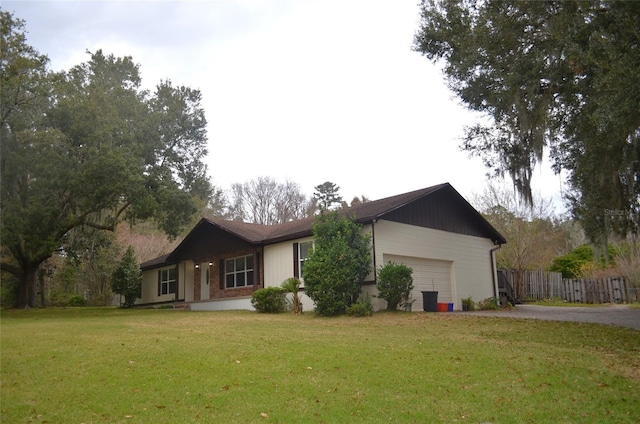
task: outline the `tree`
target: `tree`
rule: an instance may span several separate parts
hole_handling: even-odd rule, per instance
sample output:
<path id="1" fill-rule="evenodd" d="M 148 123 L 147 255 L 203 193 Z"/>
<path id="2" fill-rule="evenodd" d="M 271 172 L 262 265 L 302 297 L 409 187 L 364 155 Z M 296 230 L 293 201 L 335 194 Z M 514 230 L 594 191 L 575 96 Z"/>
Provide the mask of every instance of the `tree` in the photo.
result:
<path id="1" fill-rule="evenodd" d="M 101 51 L 91 54 L 89 61 L 62 73 L 50 73 L 46 68 L 48 60 L 25 43 L 23 23 L 4 11 L 0 11 L 1 29 L 0 74 L 2 78 L 2 95 L 0 100 L 1 178 L 1 208 L 2 270 L 16 276 L 19 280 L 16 307 L 34 306 L 37 272 L 40 264 L 61 248 L 63 239 L 72 229 L 83 227 L 112 231 L 124 220 L 132 222 L 151 219 L 168 234 L 175 237 L 190 220 L 195 210 L 194 197 L 208 197 L 209 185 L 201 159 L 206 155 L 206 139 L 204 111 L 200 106 L 200 92 L 184 87 L 173 87 L 169 81 L 161 82 L 153 93 L 142 90 L 138 67 L 130 57 L 105 56 Z"/>
<path id="2" fill-rule="evenodd" d="M 180 238 L 172 239 L 159 229 L 151 222 L 146 221 L 131 225 L 128 223 L 120 223 L 115 230 L 116 242 L 117 246 L 132 246 L 140 263 L 147 261 L 162 255 L 175 249 L 181 240 Z"/>
<path id="3" fill-rule="evenodd" d="M 591 245 L 583 245 L 577 247 L 567 254 L 556 257 L 549 269 L 555 272 L 561 272 L 564 278 L 588 278 L 592 277 L 597 273 L 601 273 L 605 271 L 609 265 L 608 258 L 612 258 L 616 256 L 616 248 L 611 245 L 608 248 L 608 255 L 597 255 Z M 616 275 L 617 269 L 609 269 Z"/>
<path id="4" fill-rule="evenodd" d="M 391 261 L 377 269 L 377 286 L 379 293 L 378 297 L 384 299 L 387 303 L 387 310 L 397 310 L 398 305 L 402 303 L 405 305 L 410 304 L 411 293 L 413 289 L 413 269 L 403 264 L 397 264 Z"/>
<path id="5" fill-rule="evenodd" d="M 560 218 L 555 216 L 551 200 L 535 194 L 532 197 L 532 205 L 526 205 L 514 192 L 506 187 L 488 183 L 481 195 L 476 195 L 472 201 L 474 205 L 483 215 L 508 241 L 497 253 L 497 263 L 500 268 L 515 269 L 522 271 L 532 269 L 546 269 L 557 255 L 566 252 L 576 246 L 570 244 L 570 238 Z"/>
<path id="6" fill-rule="evenodd" d="M 63 240 L 63 261 L 55 266 L 55 262 L 48 259 L 45 264 L 52 262 L 51 271 L 56 273 L 63 272 L 65 268 L 71 268 L 71 274 L 74 278 L 66 283 L 73 283 L 73 289 L 64 293 L 57 292 L 58 296 L 85 295 L 89 305 L 102 306 L 111 304 L 113 298 L 111 287 L 112 276 L 122 254 L 122 248 L 116 242 L 116 234 L 112 232 L 102 231 L 87 227 L 79 227 L 70 230 Z M 44 269 L 41 264 L 40 270 Z"/>
<path id="7" fill-rule="evenodd" d="M 112 276 L 111 286 L 114 293 L 124 296 L 124 301 L 121 307 L 128 308 L 133 306 L 136 299 L 141 297 L 142 275 L 140 268 L 136 260 L 133 248 L 129 246 L 119 265 L 114 272 Z"/>
<path id="8" fill-rule="evenodd" d="M 499 186 L 488 183 L 482 194 L 476 195 L 472 202 L 488 221 L 508 240 L 496 253 L 496 261 L 498 268 L 517 270 L 515 288 L 519 297 L 524 296 L 524 286 L 521 284 L 526 270 L 547 269 L 557 255 L 565 253 L 576 246 L 570 244 L 571 238 L 561 220 L 555 216 L 551 200 L 534 194 L 530 205 L 525 203 L 514 191 L 504 186 Z"/>
<path id="9" fill-rule="evenodd" d="M 346 313 L 347 308 L 357 301 L 360 291 L 360 285 L 369 274 L 371 266 L 370 235 L 362 233 L 361 226 L 352 219 L 340 214 L 336 211 L 321 213 L 316 219 L 313 226 L 314 247 L 305 263 L 304 273 L 305 293 L 315 302 L 317 314 L 328 316 Z"/>
<path id="10" fill-rule="evenodd" d="M 290 181 L 279 183 L 271 177 L 258 177 L 257 179 L 242 183 L 233 183 L 231 189 L 231 199 L 228 216 L 232 219 L 242 221 L 268 225 L 285 223 L 294 220 L 304 218 L 310 215 L 310 202 L 302 192 L 299 185 Z"/>
<path id="11" fill-rule="evenodd" d="M 211 195 L 208 200 L 206 204 L 201 209 L 201 216 L 225 216 L 225 214 L 229 208 L 228 202 L 224 191 L 217 187 L 212 187 Z"/>
<path id="12" fill-rule="evenodd" d="M 365 195 L 360 196 L 362 197 L 355 196 L 352 200 L 350 204 L 349 205 L 346 201 L 342 201 L 342 203 L 341 207 L 347 209 L 345 208 L 357 206 L 361 204 L 366 203 L 370 201 Z"/>
<path id="13" fill-rule="evenodd" d="M 328 181 L 313 188 L 315 191 L 313 195 L 314 199 L 316 199 L 318 206 L 321 212 L 331 210 L 334 204 L 337 205 L 342 205 L 342 197 L 338 194 L 340 189 L 336 184 Z"/>
<path id="14" fill-rule="evenodd" d="M 470 154 L 482 156 L 486 164 L 498 175 L 509 174 L 519 192 L 527 202 L 532 202 L 531 185 L 532 170 L 548 148 L 555 171 L 566 171 L 572 194 L 568 197 L 573 215 L 582 223 L 589 240 L 606 248 L 607 230 L 604 211 L 613 209 L 627 212 L 627 217 L 608 229 L 621 234 L 637 232 L 640 201 L 640 76 L 640 66 L 640 3 L 624 1 L 523 1 L 515 2 L 470 0 L 466 1 L 423 1 L 421 8 L 421 23 L 414 40 L 414 48 L 432 60 L 444 62 L 444 71 L 450 87 L 471 110 L 483 113 L 492 121 L 488 126 L 478 125 L 468 128 L 463 146 Z"/>
<path id="15" fill-rule="evenodd" d="M 623 243 L 620 247 L 616 260 L 617 267 L 621 275 L 625 277 L 630 287 L 640 290 L 640 247 L 637 243 Z"/>

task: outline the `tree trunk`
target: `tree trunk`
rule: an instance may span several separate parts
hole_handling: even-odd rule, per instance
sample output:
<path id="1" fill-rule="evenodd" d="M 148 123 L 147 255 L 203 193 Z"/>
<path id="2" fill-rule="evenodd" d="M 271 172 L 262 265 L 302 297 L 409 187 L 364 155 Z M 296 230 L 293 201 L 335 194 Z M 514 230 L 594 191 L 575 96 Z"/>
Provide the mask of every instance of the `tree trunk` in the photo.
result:
<path id="1" fill-rule="evenodd" d="M 38 273 L 38 285 L 40 296 L 40 306 L 45 308 L 46 304 L 45 291 L 45 270 L 40 267 L 39 266 Z"/>
<path id="2" fill-rule="evenodd" d="M 34 307 L 36 299 L 37 275 L 38 265 L 28 265 L 21 276 L 18 291 L 16 306 L 18 308 L 23 308 Z"/>
<path id="3" fill-rule="evenodd" d="M 521 300 L 526 298 L 525 297 L 525 269 L 518 268 L 516 272 L 515 287 L 515 291 L 517 298 Z"/>

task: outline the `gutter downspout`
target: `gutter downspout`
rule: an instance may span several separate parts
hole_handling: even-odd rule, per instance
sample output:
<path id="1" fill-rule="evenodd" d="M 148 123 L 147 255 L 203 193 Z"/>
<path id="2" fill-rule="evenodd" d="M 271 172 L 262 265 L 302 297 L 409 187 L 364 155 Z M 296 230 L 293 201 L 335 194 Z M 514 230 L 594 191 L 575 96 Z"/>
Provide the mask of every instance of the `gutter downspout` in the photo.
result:
<path id="1" fill-rule="evenodd" d="M 371 224 L 372 234 L 372 253 L 374 280 L 374 281 L 377 286 L 377 272 L 376 259 L 375 238 L 375 232 L 374 225 L 376 221 L 378 220 L 374 219 Z"/>
<path id="2" fill-rule="evenodd" d="M 497 273 L 495 261 L 495 252 L 501 249 L 501 244 L 498 244 L 498 246 L 490 249 L 490 258 L 492 275 L 493 283 L 493 287 L 494 297 L 499 305 L 500 305 L 499 289 L 498 284 L 497 277 Z"/>

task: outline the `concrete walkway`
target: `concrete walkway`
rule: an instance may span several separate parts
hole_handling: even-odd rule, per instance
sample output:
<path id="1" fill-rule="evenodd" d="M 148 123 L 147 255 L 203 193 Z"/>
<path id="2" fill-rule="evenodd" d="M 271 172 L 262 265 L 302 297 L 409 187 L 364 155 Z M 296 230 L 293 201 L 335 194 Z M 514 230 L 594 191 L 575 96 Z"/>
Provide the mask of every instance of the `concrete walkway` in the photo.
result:
<path id="1" fill-rule="evenodd" d="M 595 323 L 627 327 L 640 330 L 640 308 L 632 308 L 626 305 L 612 305 L 597 307 L 564 307 L 529 305 L 518 305 L 510 310 L 465 312 L 463 313 L 481 316 L 492 316 L 513 318 L 536 319 L 556 321 L 569 321 Z"/>

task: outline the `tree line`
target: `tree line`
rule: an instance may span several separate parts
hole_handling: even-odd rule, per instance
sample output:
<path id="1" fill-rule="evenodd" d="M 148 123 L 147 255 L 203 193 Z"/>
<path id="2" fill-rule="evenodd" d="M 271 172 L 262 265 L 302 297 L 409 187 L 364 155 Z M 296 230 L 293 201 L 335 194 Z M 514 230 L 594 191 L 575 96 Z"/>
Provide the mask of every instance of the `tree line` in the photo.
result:
<path id="1" fill-rule="evenodd" d="M 354 197 L 350 203 L 344 201 L 340 193 L 340 187 L 333 182 L 327 181 L 314 187 L 313 196 L 308 196 L 304 193 L 299 184 L 292 181 L 277 182 L 273 177 L 263 176 L 243 183 L 233 183 L 227 193 L 219 190 L 218 195 L 214 198 L 205 214 L 222 217 L 233 220 L 269 225 L 280 224 L 295 220 L 313 216 L 320 212 L 343 208 L 369 201 L 366 196 Z"/>

